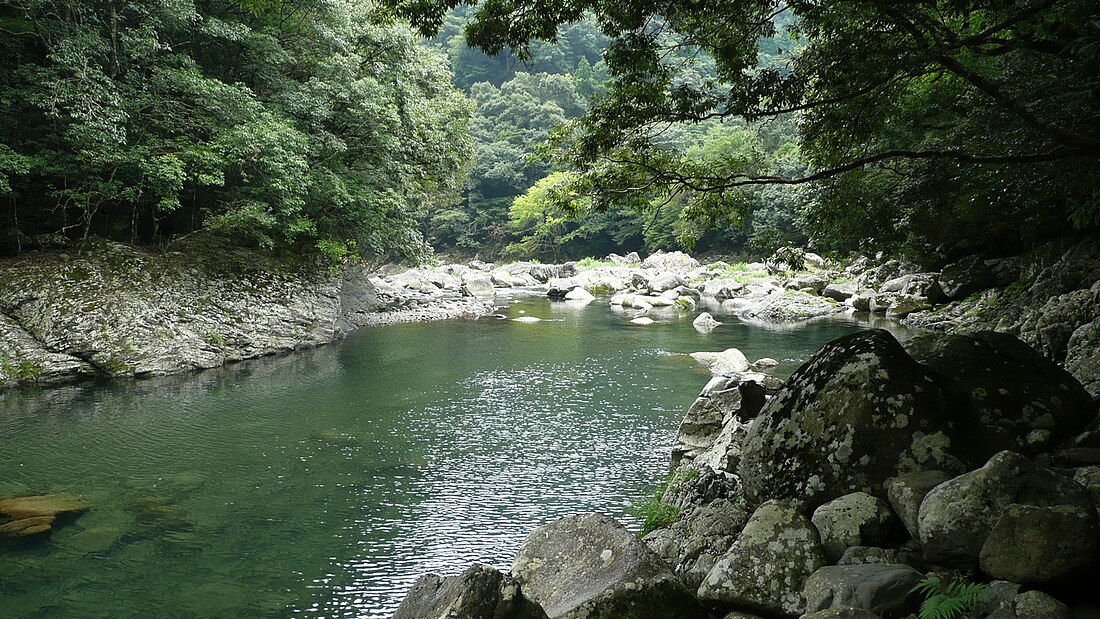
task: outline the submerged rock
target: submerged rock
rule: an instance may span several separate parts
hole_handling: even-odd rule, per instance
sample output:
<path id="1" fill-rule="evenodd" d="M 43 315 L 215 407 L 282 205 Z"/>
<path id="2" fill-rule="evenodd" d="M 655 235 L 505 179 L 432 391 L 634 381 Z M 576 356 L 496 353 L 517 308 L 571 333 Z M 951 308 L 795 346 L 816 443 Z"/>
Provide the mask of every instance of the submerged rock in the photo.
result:
<path id="1" fill-rule="evenodd" d="M 0 499 L 0 539 L 15 540 L 47 535 L 51 533 L 53 524 L 59 519 L 75 517 L 88 509 L 89 505 L 81 499 L 71 494 L 56 494 L 16 497 Z"/>
<path id="2" fill-rule="evenodd" d="M 583 514 L 555 521 L 534 530 L 521 546 L 512 568 L 512 574 L 526 596 L 541 605 L 549 617 L 568 619 L 704 619 L 706 615 L 690 592 L 658 555 L 615 520 L 599 514 Z"/>

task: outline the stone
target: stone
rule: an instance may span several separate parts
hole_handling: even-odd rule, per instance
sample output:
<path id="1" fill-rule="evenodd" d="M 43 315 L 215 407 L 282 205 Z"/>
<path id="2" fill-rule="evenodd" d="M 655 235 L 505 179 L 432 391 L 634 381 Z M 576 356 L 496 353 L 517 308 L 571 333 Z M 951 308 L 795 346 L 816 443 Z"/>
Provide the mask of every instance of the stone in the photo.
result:
<path id="1" fill-rule="evenodd" d="M 1073 477 L 1074 481 L 1087 489 L 1091 495 L 1095 506 L 1100 512 L 1100 466 L 1086 466 L 1076 470 Z"/>
<path id="2" fill-rule="evenodd" d="M 662 292 L 675 289 L 685 284 L 685 279 L 676 273 L 667 272 L 665 273 L 660 273 L 650 279 L 649 285 L 649 289 L 654 292 Z"/>
<path id="3" fill-rule="evenodd" d="M 808 578 L 803 589 L 803 594 L 806 600 L 806 612 L 811 613 L 835 607 L 860 609 L 869 611 L 883 617 L 903 617 L 918 609 L 918 596 L 912 593 L 912 589 L 923 579 L 923 575 L 908 565 L 890 564 L 867 564 L 863 565 L 832 566 L 823 567 Z"/>
<path id="4" fill-rule="evenodd" d="M 972 255 L 944 267 L 938 277 L 938 282 L 947 300 L 958 300 L 991 287 L 995 284 L 994 276 L 990 267 L 978 256 Z"/>
<path id="5" fill-rule="evenodd" d="M 638 317 L 628 321 L 633 324 L 645 326 L 654 324 L 656 321 L 648 317 Z"/>
<path id="6" fill-rule="evenodd" d="M 54 518 L 77 515 L 87 510 L 90 506 L 79 497 L 62 493 L 45 495 L 17 497 L 0 499 L 0 517 L 15 520 L 27 518 L 48 517 Z"/>
<path id="7" fill-rule="evenodd" d="M 572 289 L 564 295 L 564 298 L 568 300 L 579 301 L 592 301 L 596 297 L 582 287 Z"/>
<path id="8" fill-rule="evenodd" d="M 826 276 L 819 274 L 805 274 L 797 276 L 791 278 L 784 283 L 784 288 L 792 290 L 797 290 L 807 292 L 811 294 L 819 295 L 829 284 L 829 280 Z"/>
<path id="9" fill-rule="evenodd" d="M 655 531 L 643 538 L 647 545 L 665 560 L 683 582 L 692 590 L 696 590 L 719 559 L 726 553 L 746 524 L 749 516 L 743 508 L 726 499 L 718 499 L 704 505 L 696 507 L 669 527 Z"/>
<path id="10" fill-rule="evenodd" d="M 972 568 L 977 566 L 982 548 L 1002 512 L 1011 504 L 1050 507 L 1064 505 L 1093 510 L 1092 500 L 1087 490 L 1072 480 L 1052 472 L 1013 452 L 1005 451 L 995 455 L 982 467 L 941 484 L 928 493 L 919 509 L 918 526 L 925 559 L 930 563 L 951 567 Z"/>
<path id="11" fill-rule="evenodd" d="M 738 503 L 743 503 L 739 481 L 735 476 L 693 463 L 682 465 L 673 470 L 669 483 L 662 496 L 662 502 L 675 507 L 686 513 L 697 507 L 723 499 Z"/>
<path id="12" fill-rule="evenodd" d="M 755 612 L 785 615 L 797 615 L 803 611 L 805 604 L 802 592 L 806 579 L 826 564 L 816 531 L 811 523 L 792 506 L 777 501 L 769 501 L 757 508 L 729 550 L 720 558 L 699 587 L 698 597 L 704 604 L 725 608 L 734 607 Z"/>
<path id="13" fill-rule="evenodd" d="M 49 535 L 52 531 L 52 527 L 55 517 L 51 516 L 33 516 L 14 520 L 0 524 L 0 541 L 10 541 L 27 539 Z"/>
<path id="14" fill-rule="evenodd" d="M 1082 385 L 1089 394 L 1095 398 L 1100 397 L 1100 318 L 1083 325 L 1073 331 L 1068 341 L 1065 362 L 1065 369 L 1080 381 Z"/>
<path id="15" fill-rule="evenodd" d="M 942 471 L 931 470 L 904 474 L 888 479 L 885 484 L 888 498 L 891 506 L 913 539 L 919 539 L 919 525 L 918 520 L 920 507 L 926 495 L 935 487 L 949 480 L 951 476 Z"/>
<path id="16" fill-rule="evenodd" d="M 715 279 L 709 281 L 703 286 L 702 295 L 708 297 L 712 297 L 720 301 L 733 298 L 739 296 L 745 289 L 745 285 L 733 279 Z"/>
<path id="17" fill-rule="evenodd" d="M 728 376 L 744 372 L 749 369 L 749 363 L 744 354 L 738 348 L 730 348 L 720 352 L 705 352 L 691 353 L 690 356 L 698 363 L 704 366 L 714 375 Z"/>
<path id="18" fill-rule="evenodd" d="M 933 333 L 911 338 L 905 346 L 910 355 L 924 366 L 943 375 L 960 391 L 968 395 L 972 416 L 977 426 L 971 440 L 983 443 L 988 456 L 1006 448 L 1032 456 L 1045 448 L 1045 444 L 1029 445 L 1026 437 L 1035 430 L 1048 430 L 1054 442 L 1061 442 L 1085 428 L 1095 415 L 1090 395 L 1073 376 L 1011 334 L 983 331 L 961 335 Z"/>
<path id="19" fill-rule="evenodd" d="M 893 515 L 885 501 L 863 492 L 857 492 L 840 497 L 822 505 L 814 511 L 811 520 L 818 531 L 826 559 L 830 563 L 836 563 L 848 548 L 863 545 L 874 546 L 885 543 L 891 532 L 894 521 Z"/>
<path id="20" fill-rule="evenodd" d="M 1100 555 L 1100 529 L 1096 509 L 1070 505 L 1058 505 L 1047 507 L 1013 504 L 1003 509 L 979 552 L 982 571 L 995 578 L 1026 584 L 1044 584 L 1058 581 L 1085 570 L 1094 564 Z"/>
<path id="21" fill-rule="evenodd" d="M 825 269 L 827 265 L 826 260 L 821 256 L 812 252 L 806 252 L 803 257 L 804 262 L 807 266 L 819 269 Z"/>
<path id="22" fill-rule="evenodd" d="M 647 257 L 641 264 L 642 268 L 648 269 L 652 269 L 663 272 L 682 273 L 688 272 L 701 266 L 699 262 L 690 256 L 681 252 L 677 251 L 666 253 L 660 251 Z"/>
<path id="23" fill-rule="evenodd" d="M 704 332 L 708 332 L 721 325 L 709 312 L 704 312 L 699 314 L 693 322 L 693 326 L 697 331 Z"/>
<path id="24" fill-rule="evenodd" d="M 775 359 L 766 357 L 755 360 L 752 365 L 759 369 L 764 369 L 771 368 L 775 367 L 779 365 L 779 361 Z"/>
<path id="25" fill-rule="evenodd" d="M 495 288 L 491 276 L 480 273 L 470 273 L 463 276 L 462 281 L 462 292 L 467 296 L 492 297 L 495 291 Z"/>
<path id="26" fill-rule="evenodd" d="M 890 301 L 885 310 L 886 317 L 903 318 L 914 312 L 930 309 L 934 304 L 927 298 L 919 296 L 898 293 Z"/>
<path id="27" fill-rule="evenodd" d="M 838 561 L 837 565 L 891 564 L 904 564 L 916 567 L 922 562 L 918 554 L 908 550 L 867 546 L 854 546 L 847 549 Z"/>
<path id="28" fill-rule="evenodd" d="M 923 298 L 930 304 L 946 302 L 947 298 L 940 287 L 936 273 L 915 273 L 900 276 L 886 281 L 879 286 L 879 292 L 886 293 L 898 293 L 905 296 Z"/>
<path id="29" fill-rule="evenodd" d="M 458 619 L 546 619 L 547 615 L 537 604 L 525 598 L 512 578 L 491 567 L 483 565 L 475 565 L 456 576 L 442 577 L 435 574 L 427 574 L 417 580 L 407 594 L 395 613 L 392 619 L 433 619 L 437 618 Z"/>
<path id="30" fill-rule="evenodd" d="M 1078 616 L 1066 605 L 1049 595 L 1040 591 L 1032 590 L 1017 595 L 1001 604 L 992 612 L 986 615 L 987 619 L 1074 619 Z"/>
<path id="31" fill-rule="evenodd" d="M 812 509 L 832 499 L 858 490 L 885 497 L 883 482 L 897 474 L 932 469 L 959 471 L 964 470 L 956 454 L 966 455 L 964 446 L 956 444 L 957 397 L 944 380 L 913 361 L 889 331 L 874 329 L 839 338 L 824 346 L 791 376 L 780 391 L 767 403 L 750 430 L 738 470 L 750 501 L 793 499 Z"/>
<path id="32" fill-rule="evenodd" d="M 729 470 L 728 453 L 734 437 L 743 425 L 743 421 L 756 416 L 764 405 L 765 395 L 763 387 L 753 381 L 737 383 L 723 377 L 714 377 L 708 387 L 717 381 L 728 388 L 709 390 L 705 388 L 689 409 L 679 427 L 672 457 L 673 467 L 682 459 L 695 460 L 708 451 L 717 452 L 705 460 L 708 465 L 717 470 Z M 739 448 L 735 455 L 741 455 Z"/>
<path id="33" fill-rule="evenodd" d="M 813 295 L 792 291 L 782 294 L 769 294 L 758 301 L 738 310 L 738 315 L 744 318 L 775 322 L 796 322 L 834 314 L 841 311 L 841 307 L 837 304 Z"/>
<path id="34" fill-rule="evenodd" d="M 835 283 L 830 283 L 822 290 L 821 295 L 839 302 L 844 302 L 858 294 L 857 285 L 853 282 L 839 284 Z"/>
<path id="35" fill-rule="evenodd" d="M 555 521 L 534 530 L 522 544 L 512 568 L 512 574 L 526 597 L 539 604 L 550 617 L 557 619 L 704 619 L 706 614 L 691 593 L 657 554 L 615 520 L 599 514 L 581 514 Z"/>

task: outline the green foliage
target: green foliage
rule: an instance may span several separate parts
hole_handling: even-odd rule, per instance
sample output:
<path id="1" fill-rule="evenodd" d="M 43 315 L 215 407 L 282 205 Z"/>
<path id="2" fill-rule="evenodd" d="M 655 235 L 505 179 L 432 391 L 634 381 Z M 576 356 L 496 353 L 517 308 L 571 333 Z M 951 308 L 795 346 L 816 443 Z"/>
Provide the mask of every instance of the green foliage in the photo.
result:
<path id="1" fill-rule="evenodd" d="M 576 266 L 581 269 L 595 269 L 605 267 L 611 267 L 618 266 L 614 263 L 609 261 L 605 261 L 590 257 L 586 257 L 576 261 Z"/>
<path id="2" fill-rule="evenodd" d="M 988 584 L 970 582 L 965 576 L 955 573 L 946 582 L 937 576 L 929 576 L 920 581 L 910 592 L 920 594 L 925 598 L 921 605 L 919 615 L 920 619 L 958 619 L 989 595 L 990 591 Z"/>
<path id="3" fill-rule="evenodd" d="M 635 502 L 631 505 L 630 513 L 641 521 L 641 528 L 637 536 L 643 537 L 653 531 L 671 525 L 680 517 L 680 508 L 664 502 L 663 498 L 665 491 L 669 485 L 671 478 L 658 486 L 651 495 Z"/>
<path id="4" fill-rule="evenodd" d="M 931 247 L 968 237 L 1008 245 L 1030 244 L 1074 226 L 1094 231 L 1100 224 L 1096 197 L 1100 180 L 1100 7 L 1091 1 L 949 2 L 939 0 L 899 3 L 887 1 L 721 0 L 705 4 L 676 0 L 628 6 L 591 0 L 555 4 L 521 0 L 484 0 L 467 14 L 466 42 L 490 54 L 510 51 L 533 58 L 541 41 L 554 41 L 566 27 L 594 18 L 610 41 L 604 55 L 609 77 L 606 92 L 592 101 L 586 114 L 557 134 L 549 149 L 557 165 L 577 172 L 597 211 L 626 206 L 648 212 L 659 225 L 646 241 L 653 246 L 700 242 L 700 231 L 738 224 L 751 231 L 752 244 L 763 251 L 795 242 L 804 230 L 821 249 L 886 249 Z M 426 32 L 434 31 L 457 1 L 383 0 Z M 742 120 L 764 137 L 774 123 L 799 128 L 793 140 L 763 140 L 759 148 L 736 133 Z M 724 125 L 708 146 L 694 149 L 684 135 L 711 124 Z"/>
<path id="5" fill-rule="evenodd" d="M 297 3 L 217 1 L 199 4 L 137 0 L 125 4 L 62 0 L 29 3 L 0 0 L 0 17 L 8 34 L 1 38 L 0 98 L 7 110 L 0 120 L 0 193 L 9 196 L 14 207 L 0 212 L 1 243 L 10 251 L 33 243 L 35 236 L 60 232 L 79 239 L 94 233 L 122 240 L 158 242 L 206 228 L 242 242 L 288 252 L 353 249 L 364 255 L 404 254 L 415 259 L 427 255 L 417 224 L 425 212 L 448 204 L 462 179 L 468 155 L 468 100 L 452 86 L 445 58 L 421 45 L 409 28 L 387 23 L 370 4 L 345 1 Z"/>

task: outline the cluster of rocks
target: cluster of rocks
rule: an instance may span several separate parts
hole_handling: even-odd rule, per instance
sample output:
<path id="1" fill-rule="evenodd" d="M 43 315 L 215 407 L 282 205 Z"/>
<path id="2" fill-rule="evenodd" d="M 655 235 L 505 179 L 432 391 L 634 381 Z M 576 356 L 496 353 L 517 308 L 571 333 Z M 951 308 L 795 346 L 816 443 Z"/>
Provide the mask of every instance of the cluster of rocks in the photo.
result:
<path id="1" fill-rule="evenodd" d="M 795 617 L 914 617 L 923 598 L 916 586 L 931 575 L 950 583 L 949 570 L 970 570 L 974 581 L 988 583 L 967 616 L 1007 618 L 1074 617 L 1070 604 L 1097 603 L 1095 585 L 1100 579 L 1100 416 L 1098 404 L 1072 376 L 1011 335 L 989 332 L 967 335 L 927 334 L 902 345 L 884 330 L 869 330 L 839 339 L 823 347 L 781 386 L 756 380 L 742 358 L 727 350 L 711 361 L 734 370 L 714 377 L 690 408 L 680 428 L 675 455 L 678 464 L 663 501 L 680 509 L 678 521 L 639 540 L 614 520 L 594 513 L 574 516 L 537 528 L 522 545 L 509 575 L 480 565 L 454 578 L 426 577 L 412 590 L 394 618 L 431 617 L 613 617 L 621 619 Z"/>

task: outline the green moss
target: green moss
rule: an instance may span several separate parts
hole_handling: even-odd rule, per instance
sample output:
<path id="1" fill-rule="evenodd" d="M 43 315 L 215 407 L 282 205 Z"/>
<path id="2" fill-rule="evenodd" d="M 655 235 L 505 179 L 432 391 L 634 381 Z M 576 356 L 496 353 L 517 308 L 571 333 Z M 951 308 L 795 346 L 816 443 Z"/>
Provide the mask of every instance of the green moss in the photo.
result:
<path id="1" fill-rule="evenodd" d="M 604 267 L 612 267 L 616 266 L 615 263 L 609 261 L 605 261 L 590 257 L 586 257 L 576 262 L 577 267 L 583 269 L 594 269 Z"/>

